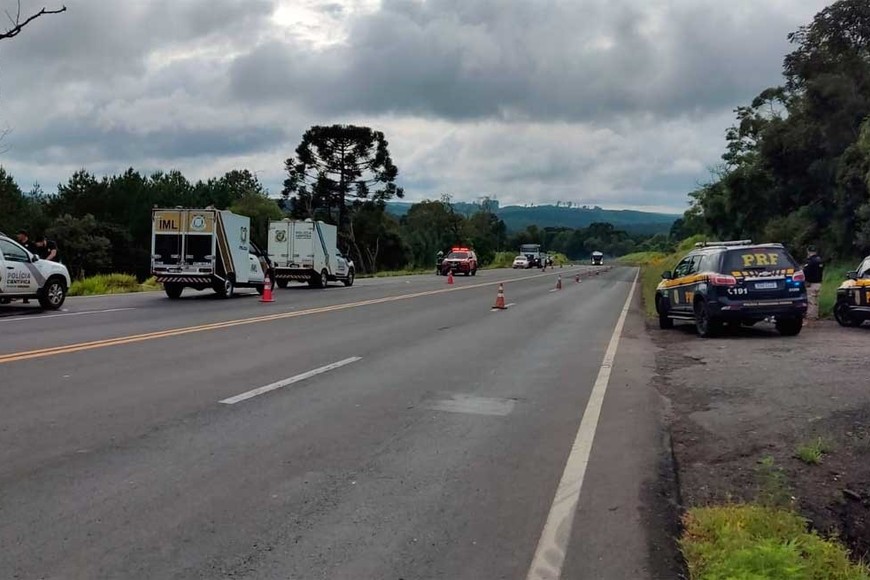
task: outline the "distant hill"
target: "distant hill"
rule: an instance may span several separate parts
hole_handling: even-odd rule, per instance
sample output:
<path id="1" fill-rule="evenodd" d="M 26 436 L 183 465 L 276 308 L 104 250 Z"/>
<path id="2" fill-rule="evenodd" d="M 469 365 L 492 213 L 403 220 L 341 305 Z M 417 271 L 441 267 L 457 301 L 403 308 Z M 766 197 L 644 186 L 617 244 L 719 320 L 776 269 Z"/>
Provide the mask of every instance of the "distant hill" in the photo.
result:
<path id="1" fill-rule="evenodd" d="M 529 207 L 519 206 L 510 206 L 500 207 L 496 205 L 494 209 L 499 218 L 503 220 L 510 231 L 522 230 L 531 225 L 536 225 L 540 228 L 551 227 L 584 228 L 594 223 L 611 223 L 614 227 L 633 233 L 648 234 L 667 233 L 676 219 L 681 216 L 676 215 L 627 210 L 609 210 L 598 207 L 588 207 L 572 208 L 547 205 Z M 391 202 L 386 205 L 389 212 L 399 217 L 406 214 L 412 203 L 406 202 Z M 479 208 L 475 203 L 453 203 L 455 210 L 469 216 Z"/>

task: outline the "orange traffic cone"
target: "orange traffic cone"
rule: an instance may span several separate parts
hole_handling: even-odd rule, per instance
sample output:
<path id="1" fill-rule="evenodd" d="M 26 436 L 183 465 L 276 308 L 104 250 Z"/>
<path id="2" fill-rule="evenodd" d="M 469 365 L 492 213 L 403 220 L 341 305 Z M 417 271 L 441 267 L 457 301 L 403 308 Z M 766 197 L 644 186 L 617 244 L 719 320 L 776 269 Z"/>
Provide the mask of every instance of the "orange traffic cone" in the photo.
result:
<path id="1" fill-rule="evenodd" d="M 274 302 L 272 291 L 272 285 L 270 277 L 266 275 L 264 283 L 264 287 L 262 296 L 259 302 L 268 303 Z"/>
<path id="2" fill-rule="evenodd" d="M 562 279 L 561 274 L 557 277 L 556 290 L 561 290 L 562 288 Z"/>
<path id="3" fill-rule="evenodd" d="M 451 269 L 448 273 L 447 284 L 449 285 L 453 285 L 454 283 L 453 275 Z"/>
<path id="4" fill-rule="evenodd" d="M 500 284 L 498 290 L 496 301 L 493 309 L 499 309 L 501 310 L 506 309 L 504 292 L 503 285 L 504 284 Z"/>

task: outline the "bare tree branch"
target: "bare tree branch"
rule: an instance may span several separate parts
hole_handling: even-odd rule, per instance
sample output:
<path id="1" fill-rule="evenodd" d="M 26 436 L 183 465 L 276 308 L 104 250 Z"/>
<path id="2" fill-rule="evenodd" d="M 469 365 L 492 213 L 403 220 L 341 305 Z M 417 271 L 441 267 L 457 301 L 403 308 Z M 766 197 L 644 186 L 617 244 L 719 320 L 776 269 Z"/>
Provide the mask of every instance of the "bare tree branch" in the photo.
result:
<path id="1" fill-rule="evenodd" d="M 21 8 L 19 0 L 17 13 L 14 19 L 7 11 L 7 15 L 10 19 L 12 26 L 4 32 L 0 33 L 0 40 L 12 38 L 20 34 L 25 27 L 35 20 L 43 16 L 64 13 L 68 8 L 64 5 L 58 9 L 50 9 L 43 7 L 39 12 L 35 13 L 28 17 L 23 22 L 21 19 Z"/>

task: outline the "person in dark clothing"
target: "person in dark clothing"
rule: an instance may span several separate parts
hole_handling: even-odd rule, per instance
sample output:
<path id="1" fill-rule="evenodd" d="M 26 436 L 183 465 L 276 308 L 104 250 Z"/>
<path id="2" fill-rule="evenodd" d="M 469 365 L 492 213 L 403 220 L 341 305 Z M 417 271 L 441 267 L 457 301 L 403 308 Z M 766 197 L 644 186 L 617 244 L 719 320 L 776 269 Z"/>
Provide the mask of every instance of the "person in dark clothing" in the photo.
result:
<path id="1" fill-rule="evenodd" d="M 822 258 L 815 247 L 811 246 L 808 249 L 808 254 L 807 261 L 803 266 L 807 290 L 808 303 L 807 320 L 811 322 L 819 320 L 819 295 L 823 278 L 824 270 L 824 263 Z"/>
<path id="2" fill-rule="evenodd" d="M 25 230 L 19 230 L 16 237 L 19 243 L 26 249 L 33 254 L 37 254 L 37 248 L 35 243 L 31 240 L 27 231 Z"/>
<path id="3" fill-rule="evenodd" d="M 52 240 L 47 239 L 43 234 L 36 243 L 37 255 L 42 259 L 57 262 L 61 262 L 59 261 L 57 244 Z"/>
<path id="4" fill-rule="evenodd" d="M 36 244 L 31 240 L 27 231 L 22 229 L 17 232 L 17 239 L 20 244 L 28 251 L 32 254 L 38 255 Z M 23 299 L 23 303 L 28 304 L 30 299 Z"/>

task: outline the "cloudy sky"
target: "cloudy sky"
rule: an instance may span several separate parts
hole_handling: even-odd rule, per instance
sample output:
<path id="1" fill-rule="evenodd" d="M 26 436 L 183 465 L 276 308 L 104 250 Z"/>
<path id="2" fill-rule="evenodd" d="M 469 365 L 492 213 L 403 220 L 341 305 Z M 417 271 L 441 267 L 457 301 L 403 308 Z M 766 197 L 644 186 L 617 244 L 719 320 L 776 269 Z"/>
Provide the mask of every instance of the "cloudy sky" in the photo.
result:
<path id="1" fill-rule="evenodd" d="M 830 2 L 823 0 L 59 0 L 69 12 L 36 21 L 18 37 L 0 44 L 0 123 L 11 128 L 0 161 L 25 188 L 37 180 L 48 192 L 80 167 L 102 175 L 133 167 L 147 171 L 177 168 L 192 178 L 208 178 L 238 167 L 254 170 L 275 194 L 280 190 L 283 164 L 310 125 L 340 123 L 368 124 L 385 132 L 409 200 L 449 193 L 459 200 L 492 195 L 504 204 L 567 201 L 615 208 L 684 209 L 687 194 L 719 160 L 733 108 L 780 81 L 781 60 L 789 48 L 785 37 Z M 54 4 L 55 0 L 22 0 L 23 13 Z M 0 7 L 14 8 L 13 0 L 0 0 Z"/>

